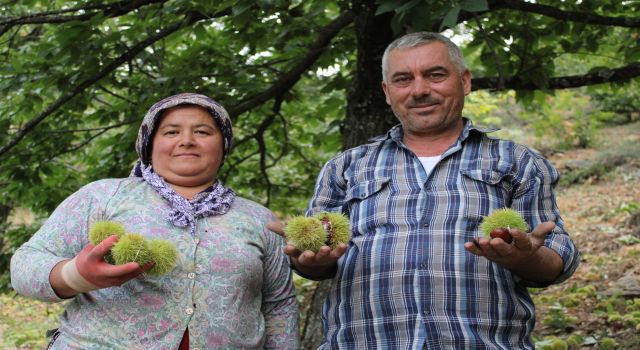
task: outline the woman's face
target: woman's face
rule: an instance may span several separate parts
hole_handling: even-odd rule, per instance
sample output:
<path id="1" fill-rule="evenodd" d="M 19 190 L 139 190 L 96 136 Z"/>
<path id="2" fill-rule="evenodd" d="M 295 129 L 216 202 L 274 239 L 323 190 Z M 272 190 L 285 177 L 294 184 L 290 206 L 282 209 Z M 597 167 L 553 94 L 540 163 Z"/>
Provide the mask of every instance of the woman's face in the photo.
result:
<path id="1" fill-rule="evenodd" d="M 223 135 L 210 114 L 203 108 L 196 106 L 179 106 L 166 110 L 157 129 L 153 138 L 151 160 L 154 171 L 169 183 L 174 185 L 186 187 L 193 187 L 213 184 L 215 180 L 223 158 Z"/>

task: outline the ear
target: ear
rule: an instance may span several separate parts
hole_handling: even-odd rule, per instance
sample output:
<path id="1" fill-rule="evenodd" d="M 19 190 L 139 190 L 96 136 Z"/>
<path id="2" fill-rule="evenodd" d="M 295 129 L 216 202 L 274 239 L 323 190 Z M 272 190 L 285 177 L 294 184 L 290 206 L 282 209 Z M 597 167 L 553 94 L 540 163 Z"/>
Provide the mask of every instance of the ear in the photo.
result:
<path id="1" fill-rule="evenodd" d="M 391 105 L 390 99 L 389 97 L 388 86 L 383 80 L 381 83 L 383 91 L 385 95 L 386 104 Z"/>
<path id="2" fill-rule="evenodd" d="M 462 73 L 462 82 L 465 96 L 469 94 L 471 91 L 471 80 L 472 76 L 469 70 L 464 70 L 466 71 Z"/>

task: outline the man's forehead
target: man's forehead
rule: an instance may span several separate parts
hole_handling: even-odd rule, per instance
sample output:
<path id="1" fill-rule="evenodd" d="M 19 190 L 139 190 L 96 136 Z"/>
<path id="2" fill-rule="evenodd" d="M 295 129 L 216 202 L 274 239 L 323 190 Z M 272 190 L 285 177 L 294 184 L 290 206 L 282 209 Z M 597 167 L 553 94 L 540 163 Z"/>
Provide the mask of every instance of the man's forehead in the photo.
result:
<path id="1" fill-rule="evenodd" d="M 402 72 L 415 70 L 426 71 L 442 69 L 443 70 L 450 70 L 454 64 L 450 60 L 447 49 L 441 50 L 434 47 L 424 47 L 430 44 L 428 44 L 417 47 L 398 49 L 391 51 L 389 56 L 388 67 L 389 72 L 393 74 Z"/>

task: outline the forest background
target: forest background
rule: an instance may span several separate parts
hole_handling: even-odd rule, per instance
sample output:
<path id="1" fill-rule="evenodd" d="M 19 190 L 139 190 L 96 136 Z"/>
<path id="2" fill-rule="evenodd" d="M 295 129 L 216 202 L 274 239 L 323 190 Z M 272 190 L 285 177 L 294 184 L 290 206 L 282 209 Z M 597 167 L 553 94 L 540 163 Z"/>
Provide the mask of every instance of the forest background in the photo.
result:
<path id="1" fill-rule="evenodd" d="M 45 343 L 44 330 L 54 327 L 61 306 L 43 304 L 16 296 L 9 287 L 8 265 L 12 252 L 31 236 L 61 200 L 88 182 L 102 178 L 127 176 L 136 157 L 133 146 L 141 118 L 152 103 L 175 92 L 194 91 L 214 97 L 229 110 L 234 124 L 235 144 L 221 179 L 243 196 L 264 204 L 284 218 L 303 212 L 323 162 L 343 149 L 363 143 L 397 123 L 382 95 L 380 61 L 385 45 L 403 33 L 421 30 L 440 31 L 460 44 L 474 77 L 464 113 L 477 124 L 501 127 L 500 136 L 524 143 L 547 155 L 563 174 L 558 197 L 566 222 L 575 223 L 574 238 L 583 252 L 583 265 L 574 278 L 560 286 L 533 291 L 539 310 L 535 339 L 539 348 L 559 349 L 568 348 L 630 349 L 640 347 L 640 269 L 640 167 L 639 161 L 640 65 L 640 2 L 612 0 L 554 1 L 491 0 L 211 1 L 187 0 L 57 1 L 0 1 L 0 290 L 0 348 L 40 348 Z M 320 337 L 319 309 L 329 284 L 295 278 L 301 307 L 303 347 L 314 348 Z"/>

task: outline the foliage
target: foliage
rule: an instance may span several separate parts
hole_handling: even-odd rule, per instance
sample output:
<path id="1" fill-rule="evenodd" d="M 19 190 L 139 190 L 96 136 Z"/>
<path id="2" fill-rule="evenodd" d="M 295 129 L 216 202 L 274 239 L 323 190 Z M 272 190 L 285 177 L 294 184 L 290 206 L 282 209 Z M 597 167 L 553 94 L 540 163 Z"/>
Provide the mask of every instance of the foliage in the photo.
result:
<path id="1" fill-rule="evenodd" d="M 0 238 L 0 291 L 5 291 L 10 288 L 9 267 L 11 257 L 17 248 L 27 241 L 39 227 L 39 222 L 31 225 L 12 226 L 4 225 L 0 225 L 0 232 L 5 232 Z"/>

